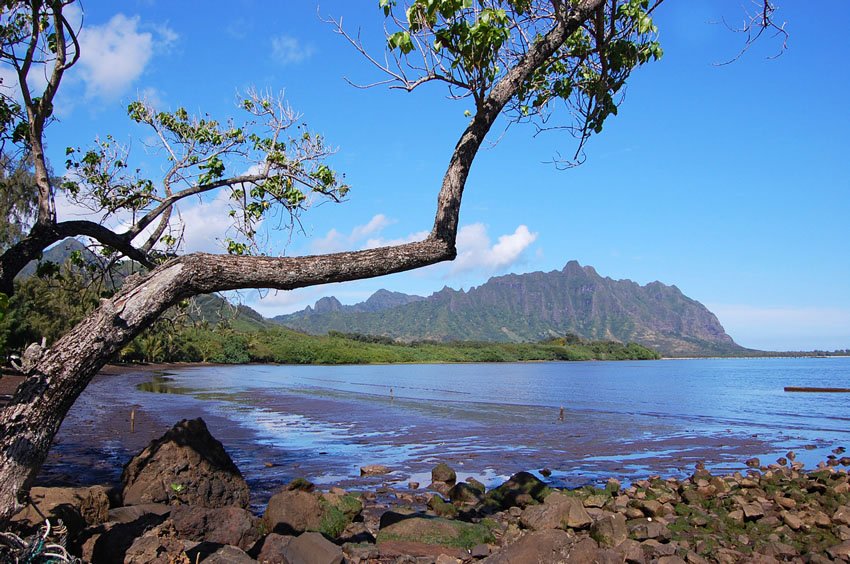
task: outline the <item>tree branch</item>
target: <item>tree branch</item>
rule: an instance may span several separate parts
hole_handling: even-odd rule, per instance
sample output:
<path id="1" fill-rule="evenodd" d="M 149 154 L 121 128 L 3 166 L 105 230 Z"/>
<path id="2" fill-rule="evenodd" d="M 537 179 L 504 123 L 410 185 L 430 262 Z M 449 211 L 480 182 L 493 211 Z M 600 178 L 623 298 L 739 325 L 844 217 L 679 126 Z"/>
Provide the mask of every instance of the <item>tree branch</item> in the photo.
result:
<path id="1" fill-rule="evenodd" d="M 153 268 L 155 264 L 146 253 L 132 246 L 130 239 L 125 235 L 118 234 L 98 223 L 84 220 L 77 220 L 44 225 L 36 225 L 27 236 L 5 251 L 0 257 L 0 292 L 10 295 L 14 292 L 13 282 L 15 277 L 30 261 L 38 259 L 44 249 L 68 237 L 87 236 L 106 246 L 117 250 L 148 268 Z"/>
<path id="2" fill-rule="evenodd" d="M 455 148 L 438 197 L 438 207 L 432 234 L 454 247 L 458 226 L 460 205 L 464 188 L 472 162 L 486 135 L 505 106 L 516 94 L 519 88 L 532 72 L 556 52 L 564 42 L 605 0 L 583 0 L 574 6 L 571 12 L 558 17 L 555 26 L 526 52 L 515 66 L 498 81 L 484 100 Z M 570 9 L 559 4 L 560 13 Z"/>

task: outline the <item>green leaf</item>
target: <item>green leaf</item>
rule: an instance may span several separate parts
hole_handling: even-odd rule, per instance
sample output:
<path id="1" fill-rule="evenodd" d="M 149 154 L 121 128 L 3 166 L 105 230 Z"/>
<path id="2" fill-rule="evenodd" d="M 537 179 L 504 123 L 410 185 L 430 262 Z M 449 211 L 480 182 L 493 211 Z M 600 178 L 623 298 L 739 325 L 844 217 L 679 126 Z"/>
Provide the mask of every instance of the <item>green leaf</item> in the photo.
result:
<path id="1" fill-rule="evenodd" d="M 9 308 L 9 297 L 7 294 L 0 292 L 0 319 L 1 321 L 4 317 Z"/>

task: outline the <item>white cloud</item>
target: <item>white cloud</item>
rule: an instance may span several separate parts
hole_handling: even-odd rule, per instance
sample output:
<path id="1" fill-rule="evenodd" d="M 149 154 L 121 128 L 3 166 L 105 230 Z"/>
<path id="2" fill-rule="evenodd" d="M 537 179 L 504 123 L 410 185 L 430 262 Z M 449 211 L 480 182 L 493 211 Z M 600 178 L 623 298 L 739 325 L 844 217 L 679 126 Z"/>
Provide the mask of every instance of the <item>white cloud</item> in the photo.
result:
<path id="1" fill-rule="evenodd" d="M 298 39 L 288 35 L 281 35 L 271 39 L 272 56 L 280 65 L 297 64 L 303 62 L 312 56 L 314 52 L 312 45 L 302 43 Z"/>
<path id="2" fill-rule="evenodd" d="M 491 241 L 485 225 L 481 223 L 475 223 L 461 228 L 458 233 L 458 255 L 452 266 L 452 272 L 457 273 L 474 270 L 479 270 L 487 272 L 494 272 L 508 268 L 520 260 L 524 252 L 537 238 L 539 234 L 530 232 L 527 226 L 520 224 L 512 234 L 501 235 L 496 243 L 491 246 Z"/>
<path id="3" fill-rule="evenodd" d="M 229 191 L 221 191 L 214 200 L 206 201 L 201 201 L 190 207 L 181 210 L 180 217 L 184 225 L 183 242 L 182 249 L 187 252 L 199 252 L 220 253 L 225 250 L 223 240 L 232 224 L 232 220 L 229 215 L 231 209 Z"/>
<path id="4" fill-rule="evenodd" d="M 0 92 L 6 95 L 17 99 L 19 98 L 18 87 L 18 78 L 14 69 L 5 65 L 0 65 Z"/>
<path id="5" fill-rule="evenodd" d="M 312 242 L 311 247 L 312 252 L 319 254 L 338 252 L 351 249 L 346 246 L 347 237 L 335 229 L 333 227 L 325 236 Z"/>
<path id="6" fill-rule="evenodd" d="M 269 291 L 258 297 L 246 300 L 245 303 L 265 316 L 270 317 L 299 311 L 308 306 L 313 306 L 318 299 L 325 296 L 334 296 L 345 304 L 352 304 L 364 301 L 374 293 L 375 289 L 370 286 L 365 286 L 361 280 L 352 282 L 327 284 L 288 291 Z"/>
<path id="7" fill-rule="evenodd" d="M 22 98 L 20 93 L 18 76 L 16 71 L 11 67 L 4 64 L 0 66 L 0 80 L 2 83 L 0 90 L 4 94 L 20 102 Z M 28 74 L 27 81 L 32 96 L 40 96 L 44 90 L 48 82 L 47 72 L 48 68 L 43 64 L 34 64 L 31 68 Z"/>
<path id="8" fill-rule="evenodd" d="M 388 218 L 383 214 L 376 214 L 366 224 L 355 226 L 348 235 L 333 228 L 323 237 L 312 242 L 311 247 L 312 252 L 321 254 L 353 250 L 359 248 L 372 248 L 393 243 L 373 243 L 382 239 L 373 238 L 363 241 L 370 235 L 379 233 L 388 226 L 396 222 Z"/>
<path id="9" fill-rule="evenodd" d="M 84 28 L 80 36 L 81 56 L 79 63 L 81 75 L 85 83 L 85 94 L 87 98 L 100 98 L 113 99 L 124 93 L 141 75 L 150 61 L 155 49 L 167 48 L 178 38 L 177 34 L 166 26 L 159 26 L 154 29 L 154 33 L 139 30 L 140 17 L 117 14 L 106 24 Z"/>
<path id="10" fill-rule="evenodd" d="M 373 233 L 379 232 L 394 222 L 390 220 L 383 214 L 377 214 L 365 225 L 355 227 L 351 234 L 352 238 L 359 239 Z"/>
<path id="11" fill-rule="evenodd" d="M 137 98 L 148 104 L 152 107 L 157 109 L 164 107 L 164 97 L 162 92 L 158 89 L 154 87 L 147 87 L 137 91 Z"/>
<path id="12" fill-rule="evenodd" d="M 159 24 L 152 27 L 156 33 L 154 45 L 157 52 L 167 52 L 175 45 L 179 38 L 179 34 L 165 24 Z"/>
<path id="13" fill-rule="evenodd" d="M 289 313 L 303 309 L 308 305 L 312 305 L 318 298 L 322 297 L 322 293 L 323 286 L 319 286 L 288 291 L 277 291 L 273 290 L 266 293 L 257 299 L 250 299 L 246 301 L 248 305 L 265 316 L 271 317 L 285 313 Z"/>
<path id="14" fill-rule="evenodd" d="M 367 239 L 364 248 L 370 249 L 375 248 L 398 245 L 425 240 L 431 232 L 424 230 L 422 231 L 415 232 L 400 238 L 389 239 L 379 238 L 381 237 Z"/>

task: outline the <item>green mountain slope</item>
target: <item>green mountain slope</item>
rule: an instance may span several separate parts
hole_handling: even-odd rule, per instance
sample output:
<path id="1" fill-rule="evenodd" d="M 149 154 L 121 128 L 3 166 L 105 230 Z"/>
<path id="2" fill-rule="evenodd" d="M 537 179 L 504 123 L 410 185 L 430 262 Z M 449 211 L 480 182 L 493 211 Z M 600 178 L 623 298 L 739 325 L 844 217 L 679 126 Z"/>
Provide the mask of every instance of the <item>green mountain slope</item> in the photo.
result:
<path id="1" fill-rule="evenodd" d="M 590 266 L 582 267 L 572 260 L 560 271 L 500 276 L 466 292 L 445 288 L 427 298 L 397 295 L 391 300 L 377 300 L 379 307 L 366 307 L 362 304 L 343 306 L 334 298 L 323 298 L 312 308 L 273 319 L 287 327 L 315 334 L 337 331 L 386 336 L 402 340 L 532 342 L 572 333 L 587 339 L 635 342 L 657 349 L 667 356 L 703 356 L 740 354 L 745 351 L 728 336 L 714 314 L 698 302 L 682 294 L 678 288 L 655 282 L 642 286 L 629 280 L 614 280 L 602 277 Z"/>
<path id="2" fill-rule="evenodd" d="M 277 326 L 251 308 L 243 305 L 235 305 L 216 294 L 193 296 L 191 306 L 187 311 L 193 321 L 205 321 L 213 326 L 224 322 L 238 331 L 252 331 Z M 16 279 L 21 282 L 37 274 L 39 264 L 52 263 L 58 267 L 66 264 L 74 253 L 80 253 L 83 262 L 93 264 L 104 260 L 94 254 L 81 242 L 72 238 L 67 238 L 46 250 L 39 262 L 31 261 L 19 274 Z M 128 262 L 123 262 L 113 267 L 111 277 L 106 277 L 106 283 L 120 286 L 126 276 L 130 271 Z"/>

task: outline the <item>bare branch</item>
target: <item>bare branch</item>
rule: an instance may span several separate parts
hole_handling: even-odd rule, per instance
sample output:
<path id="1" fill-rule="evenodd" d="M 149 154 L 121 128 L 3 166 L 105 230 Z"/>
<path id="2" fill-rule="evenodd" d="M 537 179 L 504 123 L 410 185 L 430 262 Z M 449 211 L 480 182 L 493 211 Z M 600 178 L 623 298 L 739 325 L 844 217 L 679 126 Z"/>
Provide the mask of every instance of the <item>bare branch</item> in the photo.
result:
<path id="1" fill-rule="evenodd" d="M 745 38 L 744 44 L 737 54 L 730 59 L 719 63 L 715 63 L 715 66 L 724 66 L 736 62 L 762 37 L 765 32 L 773 32 L 772 38 L 780 37 L 782 41 L 781 45 L 777 53 L 766 58 L 774 59 L 780 56 L 785 52 L 790 36 L 785 28 L 787 22 L 777 23 L 774 18 L 774 14 L 777 8 L 770 0 L 753 0 L 759 9 L 753 13 L 747 15 L 743 24 L 739 27 L 731 26 L 723 18 L 722 22 L 731 32 L 743 34 Z"/>

